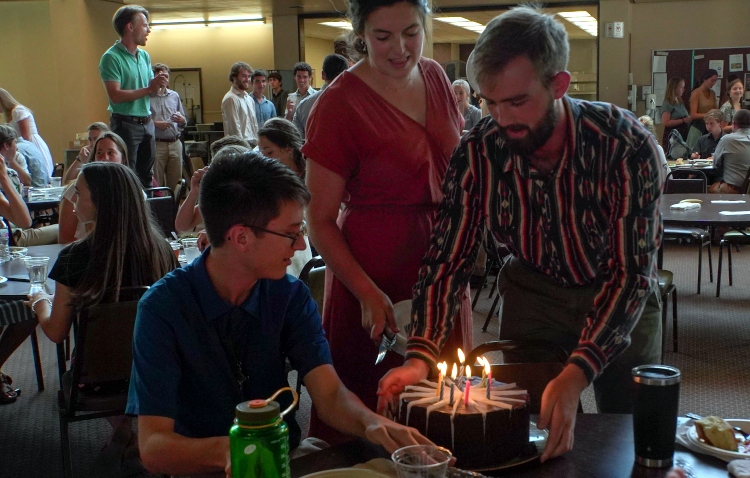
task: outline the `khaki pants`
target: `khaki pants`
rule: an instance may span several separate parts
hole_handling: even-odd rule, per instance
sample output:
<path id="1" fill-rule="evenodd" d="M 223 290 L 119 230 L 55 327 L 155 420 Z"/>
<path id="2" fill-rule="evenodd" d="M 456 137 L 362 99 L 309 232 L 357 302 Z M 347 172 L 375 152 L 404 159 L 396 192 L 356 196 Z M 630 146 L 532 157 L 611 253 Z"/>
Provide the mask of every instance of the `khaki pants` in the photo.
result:
<path id="1" fill-rule="evenodd" d="M 577 345 L 588 313 L 593 307 L 593 300 L 598 289 L 598 285 L 566 287 L 560 286 L 549 277 L 530 268 L 514 257 L 501 271 L 499 282 L 499 291 L 503 297 L 500 333 L 500 339 L 542 340 L 558 344 L 570 354 Z M 639 365 L 660 363 L 661 345 L 661 298 L 658 289 L 650 295 L 639 321 L 631 333 L 631 344 L 623 353 L 615 358 L 593 383 L 599 413 L 632 413 L 632 368 Z M 547 361 L 551 358 L 537 354 L 504 353 L 505 361 L 510 362 L 532 362 Z"/>
<path id="2" fill-rule="evenodd" d="M 172 143 L 156 141 L 156 157 L 154 167 L 154 176 L 156 181 L 159 186 L 165 186 L 171 188 L 173 192 L 182 175 L 182 142 L 178 140 Z"/>

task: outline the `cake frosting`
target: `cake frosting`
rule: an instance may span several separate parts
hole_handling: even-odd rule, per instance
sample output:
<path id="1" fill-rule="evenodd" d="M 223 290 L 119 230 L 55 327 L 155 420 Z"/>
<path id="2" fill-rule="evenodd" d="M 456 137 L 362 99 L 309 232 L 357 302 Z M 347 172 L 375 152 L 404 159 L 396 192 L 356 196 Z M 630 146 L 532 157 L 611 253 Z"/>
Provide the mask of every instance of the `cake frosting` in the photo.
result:
<path id="1" fill-rule="evenodd" d="M 513 384 L 505 384 L 492 380 L 488 399 L 487 380 L 471 376 L 468 401 L 466 399 L 466 379 L 460 379 L 454 382 L 447 378 L 442 382 L 442 390 L 438 390 L 438 383 L 424 380 L 415 386 L 408 386 L 402 395 L 399 411 L 399 421 L 408 426 L 413 427 L 436 444 L 450 449 L 457 460 L 457 466 L 465 468 L 490 468 L 494 465 L 499 465 L 528 451 L 529 427 L 528 393 Z M 451 405 L 450 394 L 453 383 L 453 400 Z"/>

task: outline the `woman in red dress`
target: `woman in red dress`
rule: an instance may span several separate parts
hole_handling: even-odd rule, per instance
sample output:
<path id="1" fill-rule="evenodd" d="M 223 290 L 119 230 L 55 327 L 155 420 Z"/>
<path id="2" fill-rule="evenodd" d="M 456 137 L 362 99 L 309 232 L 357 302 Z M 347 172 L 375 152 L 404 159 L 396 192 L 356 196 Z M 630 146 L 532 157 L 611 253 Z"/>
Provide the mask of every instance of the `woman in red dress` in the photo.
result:
<path id="1" fill-rule="evenodd" d="M 439 63 L 421 57 L 425 23 L 429 10 L 424 0 L 351 0 L 350 7 L 356 50 L 365 57 L 335 80 L 319 97 L 307 123 L 307 141 L 302 150 L 308 160 L 307 184 L 312 194 L 308 215 L 312 242 L 327 264 L 323 324 L 331 349 L 334 365 L 344 384 L 372 409 L 376 409 L 378 380 L 390 369 L 403 364 L 403 358 L 390 352 L 379 366 L 374 365 L 384 327 L 397 331 L 393 316 L 393 304 L 410 298 L 442 196 L 441 188 L 452 151 L 458 143 L 464 121 L 455 104 L 450 84 Z M 467 291 L 460 315 L 462 327 L 456 327 L 444 350 L 453 357 L 456 347 L 471 350 L 471 309 Z M 344 439 L 324 426 L 313 412 L 310 435 L 335 443 Z"/>

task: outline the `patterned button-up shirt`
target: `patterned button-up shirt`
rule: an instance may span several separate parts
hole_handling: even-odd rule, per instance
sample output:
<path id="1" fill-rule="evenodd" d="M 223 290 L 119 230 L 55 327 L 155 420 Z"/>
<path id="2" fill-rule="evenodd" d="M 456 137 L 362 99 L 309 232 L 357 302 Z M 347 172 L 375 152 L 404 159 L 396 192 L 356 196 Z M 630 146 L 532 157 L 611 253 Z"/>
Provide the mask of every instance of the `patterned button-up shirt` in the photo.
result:
<path id="1" fill-rule="evenodd" d="M 596 378 L 607 364 L 630 344 L 629 335 L 641 315 L 649 294 L 657 288 L 656 257 L 661 235 L 661 218 L 658 206 L 662 182 L 655 140 L 631 113 L 608 104 L 585 102 L 567 98 L 563 99 L 568 126 L 568 148 L 550 175 L 539 173 L 528 160 L 511 152 L 499 135 L 496 123 L 489 115 L 464 137 L 454 153 L 444 184 L 444 199 L 440 207 L 438 220 L 414 290 L 413 314 L 414 325 L 405 357 L 419 357 L 432 365 L 448 336 L 459 311 L 461 290 L 468 280 L 477 252 L 486 229 L 527 265 L 551 278 L 562 286 L 600 284 L 593 308 L 589 313 L 577 347 L 569 360 L 582 368 L 589 380 Z"/>

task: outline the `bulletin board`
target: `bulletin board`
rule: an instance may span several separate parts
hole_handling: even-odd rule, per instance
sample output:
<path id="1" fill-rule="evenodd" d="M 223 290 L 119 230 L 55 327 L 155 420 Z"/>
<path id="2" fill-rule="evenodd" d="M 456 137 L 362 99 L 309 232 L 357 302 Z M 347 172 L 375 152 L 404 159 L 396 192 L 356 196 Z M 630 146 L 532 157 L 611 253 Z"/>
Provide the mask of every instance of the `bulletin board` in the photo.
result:
<path id="1" fill-rule="evenodd" d="M 692 91 L 696 86 L 705 71 L 710 68 L 717 69 L 719 77 L 714 90 L 717 94 L 718 101 L 721 103 L 726 90 L 726 79 L 728 75 L 735 75 L 743 81 L 747 87 L 750 80 L 750 47 L 733 47 L 729 48 L 660 50 L 652 50 L 652 90 L 655 96 L 657 106 L 661 106 L 668 80 L 677 77 L 685 79 L 685 91 L 683 95 L 683 101 L 687 106 Z"/>

